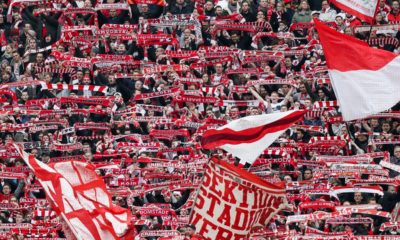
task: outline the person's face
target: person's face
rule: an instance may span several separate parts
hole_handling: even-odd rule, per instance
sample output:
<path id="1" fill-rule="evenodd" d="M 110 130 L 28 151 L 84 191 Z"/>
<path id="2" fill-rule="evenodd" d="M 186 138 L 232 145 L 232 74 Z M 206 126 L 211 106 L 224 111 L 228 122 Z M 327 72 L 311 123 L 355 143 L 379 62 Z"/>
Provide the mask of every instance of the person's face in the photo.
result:
<path id="1" fill-rule="evenodd" d="M 185 235 L 188 236 L 193 236 L 195 232 L 192 228 L 188 227 L 187 226 Z"/>
<path id="2" fill-rule="evenodd" d="M 344 33 L 347 35 L 352 36 L 353 35 L 352 30 L 351 28 L 347 27 L 346 29 L 345 27 Z"/>
<path id="3" fill-rule="evenodd" d="M 377 127 L 379 124 L 378 119 L 371 119 L 371 126 L 373 127 Z"/>
<path id="4" fill-rule="evenodd" d="M 6 186 L 3 186 L 3 191 L 2 189 L 3 194 L 7 195 L 11 193 L 11 190 L 9 186 L 8 185 L 4 185 Z"/>
<path id="5" fill-rule="evenodd" d="M 396 158 L 400 158 L 400 147 L 396 147 L 394 150 L 394 155 Z"/>
<path id="6" fill-rule="evenodd" d="M 46 43 L 47 42 L 50 42 L 51 40 L 51 35 L 47 35 L 45 38 Z"/>
<path id="7" fill-rule="evenodd" d="M 165 54 L 164 53 L 164 49 L 162 48 L 157 48 L 156 53 L 157 58 L 159 55 Z"/>
<path id="8" fill-rule="evenodd" d="M 78 18 L 77 21 L 77 25 L 84 25 L 85 23 L 85 22 L 82 18 Z"/>
<path id="9" fill-rule="evenodd" d="M 302 10 L 307 10 L 308 9 L 308 5 L 306 1 L 302 1 L 300 5 Z"/>
<path id="10" fill-rule="evenodd" d="M 312 177 L 312 172 L 308 170 L 306 171 L 305 171 L 304 175 L 304 179 L 307 180 L 311 179 Z"/>
<path id="11" fill-rule="evenodd" d="M 329 8 L 329 4 L 328 1 L 323 1 L 322 4 L 322 8 L 325 9 Z"/>
<path id="12" fill-rule="evenodd" d="M 316 13 L 312 15 L 312 18 L 317 18 L 318 19 L 320 15 L 319 13 Z"/>
<path id="13" fill-rule="evenodd" d="M 292 65 L 292 60 L 289 58 L 285 58 L 285 63 L 286 67 L 291 67 Z"/>
<path id="14" fill-rule="evenodd" d="M 15 218 L 16 223 L 18 223 L 18 224 L 23 222 L 23 216 L 21 214 L 17 214 Z"/>
<path id="15" fill-rule="evenodd" d="M 181 199 L 181 195 L 177 194 L 174 194 L 174 197 L 179 201 Z"/>
<path id="16" fill-rule="evenodd" d="M 19 61 L 20 57 L 20 55 L 16 52 L 14 52 L 13 55 L 13 60 L 15 61 Z"/>
<path id="17" fill-rule="evenodd" d="M 82 150 L 85 154 L 87 152 L 91 152 L 90 146 L 88 144 L 86 144 L 84 145 L 83 146 Z"/>
<path id="18" fill-rule="evenodd" d="M 204 83 L 206 83 L 207 82 L 209 78 L 207 74 L 206 74 L 202 75 L 203 84 Z"/>
<path id="19" fill-rule="evenodd" d="M 304 84 L 301 84 L 299 87 L 300 92 L 302 93 L 306 93 L 306 89 Z"/>
<path id="20" fill-rule="evenodd" d="M 51 76 L 48 74 L 46 74 L 44 78 L 44 80 L 48 83 L 52 82 L 51 81 Z"/>
<path id="21" fill-rule="evenodd" d="M 89 77 L 85 77 L 82 82 L 84 86 L 85 85 L 90 85 L 91 81 Z"/>
<path id="22" fill-rule="evenodd" d="M 65 51 L 65 48 L 61 45 L 60 44 L 57 48 L 58 51 L 61 52 L 61 53 Z"/>
<path id="23" fill-rule="evenodd" d="M 385 132 L 389 132 L 390 130 L 390 124 L 388 123 L 384 123 L 382 126 L 382 130 Z"/>
<path id="24" fill-rule="evenodd" d="M 217 64 L 215 68 L 216 68 L 216 73 L 218 74 L 222 74 L 223 70 L 223 68 L 222 64 Z"/>
<path id="25" fill-rule="evenodd" d="M 356 192 L 354 195 L 354 200 L 357 202 L 361 202 L 363 198 L 361 192 Z"/>
<path id="26" fill-rule="evenodd" d="M 42 139 L 43 142 L 48 142 L 50 140 L 48 135 L 44 135 Z"/>
<path id="27" fill-rule="evenodd" d="M 118 53 L 122 54 L 123 53 L 125 52 L 126 48 L 124 44 L 119 44 L 117 49 Z"/>
<path id="28" fill-rule="evenodd" d="M 232 108 L 230 112 L 231 117 L 236 118 L 234 117 L 238 117 L 239 111 L 237 108 Z"/>
<path id="29" fill-rule="evenodd" d="M 260 5 L 262 8 L 266 8 L 268 4 L 268 1 L 266 0 L 260 0 Z"/>
<path id="30" fill-rule="evenodd" d="M 231 38 L 232 42 L 237 43 L 239 42 L 240 38 L 241 37 L 237 34 L 233 34 L 232 36 L 231 34 Z"/>
<path id="31" fill-rule="evenodd" d="M 213 7 L 214 7 L 212 2 L 208 1 L 205 5 L 205 9 L 208 11 L 212 11 Z"/>
<path id="32" fill-rule="evenodd" d="M 284 178 L 284 181 L 287 183 L 291 182 L 292 180 L 290 176 L 288 175 L 287 174 Z"/>
<path id="33" fill-rule="evenodd" d="M 320 91 L 319 89 L 318 94 L 320 98 L 324 98 L 325 96 L 324 92 L 321 90 Z"/>
<path id="34" fill-rule="evenodd" d="M 265 19 L 264 13 L 260 11 L 257 13 L 257 19 Z"/>
<path id="35" fill-rule="evenodd" d="M 185 37 L 190 37 L 191 33 L 190 29 L 185 29 L 184 34 Z"/>
<path id="36" fill-rule="evenodd" d="M 242 4 L 242 10 L 243 12 L 247 12 L 249 9 L 249 4 L 246 2 Z"/>
<path id="37" fill-rule="evenodd" d="M 43 54 L 38 54 L 36 57 L 37 64 L 38 63 L 42 63 L 44 59 Z"/>
<path id="38" fill-rule="evenodd" d="M 287 85 L 283 85 L 282 88 L 283 93 L 287 93 L 289 90 L 289 86 Z"/>
<path id="39" fill-rule="evenodd" d="M 135 84 L 135 89 L 137 90 L 141 90 L 142 86 L 142 85 L 141 81 L 136 81 Z"/>
<path id="40" fill-rule="evenodd" d="M 77 79 L 82 80 L 83 78 L 83 72 L 80 72 L 80 71 L 76 73 Z"/>
<path id="41" fill-rule="evenodd" d="M 275 0 L 268 0 L 268 7 L 273 8 L 275 8 L 276 2 Z"/>
<path id="42" fill-rule="evenodd" d="M 251 108 L 251 115 L 258 115 L 259 113 L 258 109 L 257 108 L 253 108 L 252 110 Z"/>
<path id="43" fill-rule="evenodd" d="M 305 107 L 307 108 L 311 108 L 312 103 L 310 99 L 306 99 L 304 102 Z"/>
<path id="44" fill-rule="evenodd" d="M 50 156 L 46 156 L 48 155 L 44 156 L 43 157 L 42 159 L 43 163 L 49 163 L 50 161 Z"/>
<path id="45" fill-rule="evenodd" d="M 399 3 L 400 2 L 394 1 L 392 5 L 393 10 L 397 10 L 395 11 L 399 10 L 399 5 L 400 7 Z"/>
<path id="46" fill-rule="evenodd" d="M 31 49 L 36 48 L 36 41 L 34 40 L 30 40 L 29 45 L 29 46 Z"/>
<path id="47" fill-rule="evenodd" d="M 10 203 L 18 204 L 18 200 L 14 197 L 10 198 Z"/>
<path id="48" fill-rule="evenodd" d="M 93 157 L 92 153 L 88 152 L 87 151 L 84 155 L 85 159 L 88 161 L 92 161 Z"/>
<path id="49" fill-rule="evenodd" d="M 141 8 L 142 12 L 147 13 L 148 11 L 148 6 L 149 5 L 145 4 L 144 5 L 143 4 Z"/>
<path id="50" fill-rule="evenodd" d="M 237 5 L 237 0 L 229 0 L 229 4 L 235 6 Z"/>
<path id="51" fill-rule="evenodd" d="M 336 17 L 336 21 L 339 26 L 343 25 L 343 21 L 344 22 L 342 17 Z"/>
<path id="52" fill-rule="evenodd" d="M 376 16 L 376 22 L 379 22 L 383 20 L 382 14 L 381 13 L 377 13 Z"/>
<path id="53" fill-rule="evenodd" d="M 394 186 L 388 186 L 388 192 L 394 194 L 396 191 Z"/>
<path id="54" fill-rule="evenodd" d="M 108 12 L 110 13 L 110 17 L 115 17 L 116 15 L 116 10 L 114 9 L 112 9 Z"/>
<path id="55" fill-rule="evenodd" d="M 271 96 L 271 100 L 274 104 L 275 103 L 278 101 L 278 97 L 279 97 L 277 93 L 272 93 Z"/>
<path id="56" fill-rule="evenodd" d="M 25 24 L 24 27 L 24 31 L 27 31 L 32 29 L 31 25 L 29 24 Z"/>
<path id="57" fill-rule="evenodd" d="M 92 7 L 92 4 L 90 0 L 87 0 L 84 2 L 84 6 L 89 8 Z"/>
<path id="58" fill-rule="evenodd" d="M 11 49 L 13 48 L 9 45 L 6 46 L 6 51 L 7 53 L 11 53 L 13 49 Z"/>
<path id="59" fill-rule="evenodd" d="M 215 12 L 217 16 L 221 16 L 223 12 L 222 8 L 221 7 L 217 7 L 215 10 Z"/>
<path id="60" fill-rule="evenodd" d="M 303 133 L 302 132 L 298 130 L 297 132 L 296 130 L 296 134 L 298 138 L 302 138 L 303 137 Z"/>
<path id="61" fill-rule="evenodd" d="M 21 99 L 25 101 L 27 101 L 29 98 L 29 96 L 27 92 L 23 92 L 21 96 Z"/>
<path id="62" fill-rule="evenodd" d="M 108 81 L 110 85 L 112 85 L 116 83 L 116 81 L 113 75 L 112 77 L 111 74 L 108 78 Z"/>

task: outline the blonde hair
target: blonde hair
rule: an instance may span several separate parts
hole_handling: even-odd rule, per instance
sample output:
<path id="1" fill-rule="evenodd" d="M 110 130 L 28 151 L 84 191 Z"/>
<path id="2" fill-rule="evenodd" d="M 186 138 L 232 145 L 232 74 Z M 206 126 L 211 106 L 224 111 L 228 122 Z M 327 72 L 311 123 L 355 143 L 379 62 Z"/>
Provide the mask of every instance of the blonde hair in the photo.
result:
<path id="1" fill-rule="evenodd" d="M 308 7 L 307 10 L 310 10 L 310 6 L 307 0 L 301 0 L 299 6 L 298 7 L 298 11 L 301 11 L 302 10 L 301 6 L 304 1 L 306 3 Z"/>

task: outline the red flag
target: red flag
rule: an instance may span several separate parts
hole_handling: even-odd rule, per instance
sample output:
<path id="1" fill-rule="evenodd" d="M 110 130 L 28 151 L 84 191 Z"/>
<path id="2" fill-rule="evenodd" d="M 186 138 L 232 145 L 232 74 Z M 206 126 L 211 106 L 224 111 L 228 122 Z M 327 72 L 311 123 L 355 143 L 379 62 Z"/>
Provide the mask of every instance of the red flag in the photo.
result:
<path id="1" fill-rule="evenodd" d="M 35 159 L 33 155 L 29 155 L 14 144 L 14 146 L 27 164 L 32 170 L 44 189 L 48 198 L 50 199 L 54 206 L 54 210 L 63 217 L 71 231 L 78 240 L 115 239 L 120 239 L 128 230 L 131 219 L 131 212 L 127 209 L 116 206 L 112 204 L 112 199 L 108 193 L 104 182 L 95 172 L 93 166 L 84 162 L 74 161 L 68 161 L 47 165 Z"/>
<path id="2" fill-rule="evenodd" d="M 207 239 L 247 239 L 253 226 L 260 225 L 265 226 L 279 209 L 285 198 L 285 188 L 271 184 L 248 172 L 218 159 L 212 159 L 209 164 L 205 172 L 203 183 L 200 187 L 190 221 L 196 228 L 196 232 Z"/>
<path id="3" fill-rule="evenodd" d="M 338 32 L 326 26 L 319 21 L 315 21 L 315 25 L 318 31 L 319 36 L 325 55 L 333 88 L 338 99 L 343 117 L 345 121 L 364 118 L 370 115 L 384 111 L 395 105 L 400 99 L 399 88 L 400 90 L 400 83 L 397 72 L 400 66 L 400 57 L 396 54 L 387 51 L 369 47 L 365 42 L 344 34 Z"/>
<path id="4" fill-rule="evenodd" d="M 201 141 L 203 148 L 208 149 L 219 147 L 241 159 L 240 163 L 253 163 L 262 152 L 270 145 L 288 128 L 302 118 L 305 112 L 303 111 L 288 111 L 272 114 L 267 114 L 245 117 L 231 122 L 226 125 L 216 129 L 207 130 L 203 135 Z"/>
<path id="5" fill-rule="evenodd" d="M 345 0 L 331 0 L 330 2 L 334 4 L 340 9 L 348 13 L 357 17 L 362 20 L 371 24 L 373 23 L 378 7 L 379 0 L 372 0 L 368 1 L 362 0 L 351 0 L 353 1 Z"/>

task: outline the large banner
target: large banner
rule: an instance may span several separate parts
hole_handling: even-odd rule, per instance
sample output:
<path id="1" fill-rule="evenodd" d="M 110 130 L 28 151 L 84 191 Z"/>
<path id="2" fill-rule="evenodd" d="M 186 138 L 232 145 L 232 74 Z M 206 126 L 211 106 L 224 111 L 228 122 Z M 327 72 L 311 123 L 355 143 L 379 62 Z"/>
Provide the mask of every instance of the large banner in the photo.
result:
<path id="1" fill-rule="evenodd" d="M 377 7 L 379 2 L 378 0 L 331 0 L 332 3 L 342 10 L 359 18 L 371 24 L 372 24 L 375 16 Z"/>
<path id="2" fill-rule="evenodd" d="M 284 188 L 268 183 L 243 169 L 239 168 L 220 160 L 214 158 L 210 162 L 206 170 L 203 181 L 198 194 L 192 214 L 190 222 L 195 225 L 197 233 L 207 239 L 241 239 L 248 238 L 251 230 L 254 226 L 260 225 L 264 226 L 275 214 L 285 199 L 285 192 Z"/>

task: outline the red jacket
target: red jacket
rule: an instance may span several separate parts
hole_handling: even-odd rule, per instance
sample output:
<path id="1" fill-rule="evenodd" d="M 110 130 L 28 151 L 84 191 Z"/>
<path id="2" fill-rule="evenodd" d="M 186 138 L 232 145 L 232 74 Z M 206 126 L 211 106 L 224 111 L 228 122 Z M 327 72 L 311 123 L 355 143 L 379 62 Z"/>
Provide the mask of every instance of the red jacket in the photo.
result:
<path id="1" fill-rule="evenodd" d="M 395 14 L 391 11 L 388 15 L 388 20 L 389 22 L 400 21 L 400 11 L 396 14 Z"/>

